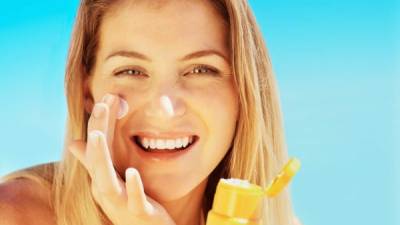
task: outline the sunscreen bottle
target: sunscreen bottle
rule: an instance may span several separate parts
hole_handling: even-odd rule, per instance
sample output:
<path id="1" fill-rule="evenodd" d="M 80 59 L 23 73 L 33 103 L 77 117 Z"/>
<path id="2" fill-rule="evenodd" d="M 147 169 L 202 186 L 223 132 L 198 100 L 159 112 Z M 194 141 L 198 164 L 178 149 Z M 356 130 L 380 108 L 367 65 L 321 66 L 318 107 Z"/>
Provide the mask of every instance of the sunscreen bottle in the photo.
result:
<path id="1" fill-rule="evenodd" d="M 280 193 L 286 186 L 299 169 L 300 167 L 300 161 L 294 157 L 287 163 L 281 171 L 274 179 L 266 189 L 254 184 L 250 183 L 246 180 L 237 179 L 233 178 L 229 179 L 220 179 L 216 189 L 212 209 L 208 212 L 206 225 L 261 225 L 261 219 L 262 201 L 264 197 L 273 197 Z"/>

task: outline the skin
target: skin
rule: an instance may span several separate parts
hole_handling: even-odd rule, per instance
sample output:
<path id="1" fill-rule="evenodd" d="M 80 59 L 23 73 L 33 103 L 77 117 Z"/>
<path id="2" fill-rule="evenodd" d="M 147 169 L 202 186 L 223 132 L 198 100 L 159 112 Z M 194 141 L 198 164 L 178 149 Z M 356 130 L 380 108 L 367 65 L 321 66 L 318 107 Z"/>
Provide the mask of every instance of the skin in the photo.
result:
<path id="1" fill-rule="evenodd" d="M 91 79 L 86 81 L 90 97 L 85 104 L 89 113 L 95 106 L 97 114 L 93 112 L 88 122 L 88 141 L 75 141 L 69 145 L 69 150 L 87 169 L 92 179 L 92 192 L 96 201 L 114 225 L 145 224 L 200 224 L 201 203 L 208 176 L 221 160 L 228 150 L 233 138 L 238 112 L 238 101 L 230 65 L 230 53 L 226 43 L 227 31 L 222 20 L 207 1 L 169 1 L 161 7 L 149 5 L 149 1 L 135 1 L 135 6 L 127 1 L 115 6 L 104 18 L 100 30 L 100 43 Z M 54 218 L 48 203 L 49 197 L 46 189 L 29 184 L 11 183 L 1 184 L 0 207 L 1 224 L 25 224 L 38 216 L 42 220 L 40 224 L 54 224 Z M 189 130 L 200 137 L 196 147 L 183 158 L 177 160 L 165 161 L 140 160 L 130 145 L 130 133 L 149 129 L 161 132 L 180 130 Z M 128 57 L 118 56 L 108 57 L 117 51 L 137 51 L 147 56 L 149 61 Z M 214 50 L 222 56 L 210 55 L 183 60 L 183 57 L 201 50 Z M 129 108 L 127 114 L 120 120 L 116 119 L 120 106 L 120 97 L 127 101 Z M 115 71 L 128 68 L 142 71 L 139 76 L 126 74 L 122 76 L 116 76 Z M 195 64 L 201 64 L 219 71 L 213 74 L 209 69 L 197 71 Z M 169 104 L 161 104 L 162 99 Z M 29 201 L 32 197 L 38 201 Z"/>
<path id="2" fill-rule="evenodd" d="M 86 110 L 91 113 L 96 103 L 97 113 L 93 113 L 88 122 L 88 143 L 82 140 L 71 143 L 69 149 L 87 169 L 92 179 L 92 192 L 95 199 L 114 225 L 137 224 L 195 224 L 200 221 L 200 206 L 208 176 L 227 152 L 232 140 L 238 113 L 238 102 L 229 61 L 230 53 L 226 43 L 227 31 L 218 15 L 207 2 L 197 1 L 171 1 L 161 7 L 146 5 L 145 1 L 136 1 L 134 6 L 127 3 L 119 4 L 105 16 L 100 32 L 100 44 L 96 62 L 91 79 L 87 81 L 87 91 L 94 100 L 87 99 Z M 38 224 L 55 224 L 54 215 L 48 203 L 50 201 L 49 190 L 28 180 L 19 180 L 0 184 L 0 225 L 28 224 L 34 221 Z M 129 148 L 128 139 L 130 132 L 148 128 L 167 131 L 179 128 L 191 129 L 200 137 L 199 144 L 191 156 L 182 161 L 162 162 L 148 162 L 138 161 L 138 156 Z M 213 55 L 184 61 L 178 60 L 186 55 L 202 49 L 213 49 L 225 56 L 228 60 Z M 109 55 L 118 50 L 135 51 L 145 54 L 152 60 L 150 62 L 129 57 L 116 56 L 106 60 Z M 204 64 L 217 68 L 223 76 L 215 77 L 209 74 L 194 74 L 194 64 Z M 121 67 L 143 71 L 139 78 L 132 75 L 117 77 L 112 73 Z M 130 109 L 125 116 L 118 120 L 117 115 L 120 110 L 120 98 L 126 99 Z M 168 99 L 169 105 L 161 104 L 161 99 Z M 296 218 L 294 224 L 300 224 Z"/>
<path id="3" fill-rule="evenodd" d="M 55 224 L 55 219 L 54 214 L 49 204 L 50 197 L 49 192 L 47 189 L 30 180 L 24 179 L 17 179 L 0 184 L 0 225 L 17 225 L 30 224 L 53 225 Z"/>
<path id="4" fill-rule="evenodd" d="M 88 91 L 95 100 L 86 102 L 88 112 L 94 106 L 101 115 L 96 117 L 94 112 L 89 120 L 88 131 L 88 143 L 81 142 L 72 144 L 70 149 L 88 170 L 93 180 L 92 191 L 96 200 L 114 224 L 193 224 L 200 220 L 202 199 L 209 175 L 222 159 L 230 147 L 234 134 L 238 113 L 238 98 L 229 62 L 230 52 L 226 44 L 227 32 L 222 19 L 207 1 L 171 1 L 161 7 L 154 8 L 144 1 L 133 4 L 126 2 L 118 5 L 106 15 L 100 28 L 100 43 L 92 76 L 88 83 Z M 131 137 L 132 133 L 149 130 L 160 132 L 166 132 L 180 130 L 189 130 L 200 137 L 196 147 L 183 157 L 171 161 L 141 159 L 136 150 L 132 149 Z M 129 104 L 129 110 L 123 119 L 116 120 L 121 97 Z M 200 50 L 212 50 L 218 53 L 182 61 L 184 57 Z M 148 60 L 144 60 L 124 54 L 119 55 L 115 52 L 121 52 L 136 51 L 147 56 Z M 213 74 L 210 70 L 196 71 L 196 64 L 201 64 L 220 72 Z M 129 70 L 136 70 L 139 74 L 128 74 Z M 93 136 L 99 137 L 99 140 L 91 140 Z M 103 96 L 108 96 L 108 102 Z M 125 70 L 121 75 L 120 70 Z"/>

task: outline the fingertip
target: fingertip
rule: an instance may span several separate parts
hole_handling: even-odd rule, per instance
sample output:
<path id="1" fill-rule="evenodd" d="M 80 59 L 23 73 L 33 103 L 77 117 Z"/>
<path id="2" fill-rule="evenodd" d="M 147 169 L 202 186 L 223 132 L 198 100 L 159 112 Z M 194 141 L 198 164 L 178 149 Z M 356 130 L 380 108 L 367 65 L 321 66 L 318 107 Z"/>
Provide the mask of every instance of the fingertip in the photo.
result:
<path id="1" fill-rule="evenodd" d="M 98 138 L 102 135 L 102 132 L 99 130 L 93 130 L 91 131 L 90 131 L 88 135 L 90 137 L 88 138 L 94 140 Z"/>
<path id="2" fill-rule="evenodd" d="M 89 132 L 88 137 L 88 143 L 90 143 L 94 146 L 98 146 L 96 145 L 101 144 L 104 139 L 104 133 L 102 131 L 98 130 L 93 130 Z"/>
<path id="3" fill-rule="evenodd" d="M 147 202 L 142 181 L 141 180 L 140 175 L 137 169 L 133 168 L 129 168 L 125 170 L 126 180 L 126 188 L 128 196 L 128 206 L 130 210 L 134 213 L 138 214 L 147 213 L 147 205 L 146 207 Z"/>
<path id="4" fill-rule="evenodd" d="M 126 168 L 125 175 L 126 180 L 131 179 L 137 177 L 141 178 L 140 177 L 139 172 L 138 173 L 137 169 L 131 167 L 127 169 Z"/>
<path id="5" fill-rule="evenodd" d="M 114 103 L 115 99 L 115 95 L 108 93 L 104 95 L 101 101 L 109 105 L 110 106 Z"/>

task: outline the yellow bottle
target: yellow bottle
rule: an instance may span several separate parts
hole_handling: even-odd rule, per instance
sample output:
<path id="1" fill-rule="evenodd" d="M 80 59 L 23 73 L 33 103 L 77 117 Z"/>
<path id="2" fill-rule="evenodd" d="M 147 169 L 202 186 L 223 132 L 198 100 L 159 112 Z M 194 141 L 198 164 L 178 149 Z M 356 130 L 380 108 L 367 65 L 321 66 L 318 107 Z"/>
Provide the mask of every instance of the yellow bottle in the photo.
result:
<path id="1" fill-rule="evenodd" d="M 273 197 L 277 195 L 285 187 L 300 168 L 300 161 L 294 158 L 292 158 L 266 189 L 254 184 L 252 184 L 245 180 L 230 178 L 232 179 L 220 179 L 220 180 L 217 186 L 212 208 L 208 213 L 206 225 L 261 225 L 261 205 L 264 196 Z"/>

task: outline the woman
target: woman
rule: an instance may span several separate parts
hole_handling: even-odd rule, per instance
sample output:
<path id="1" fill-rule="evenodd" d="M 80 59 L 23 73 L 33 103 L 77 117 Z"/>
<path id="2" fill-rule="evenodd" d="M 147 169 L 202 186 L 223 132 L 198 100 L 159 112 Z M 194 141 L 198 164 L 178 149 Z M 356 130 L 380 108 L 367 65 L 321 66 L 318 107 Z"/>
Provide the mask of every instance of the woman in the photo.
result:
<path id="1" fill-rule="evenodd" d="M 93 225 L 108 224 L 122 225 L 129 224 L 178 224 L 204 224 L 206 214 L 210 209 L 218 180 L 224 176 L 246 179 L 263 186 L 269 182 L 287 160 L 277 92 L 265 44 L 248 5 L 245 0 L 235 1 L 139 1 L 83 0 L 79 9 L 70 47 L 65 81 L 69 112 L 65 154 L 60 162 L 39 166 L 14 173 L 4 178 L 8 181 L 1 185 L 1 203 L 0 224 L 26 224 L 35 221 L 39 224 L 89 224 Z M 295 222 L 288 193 L 284 192 L 274 199 L 266 200 L 264 205 L 263 224 L 289 225 Z"/>

